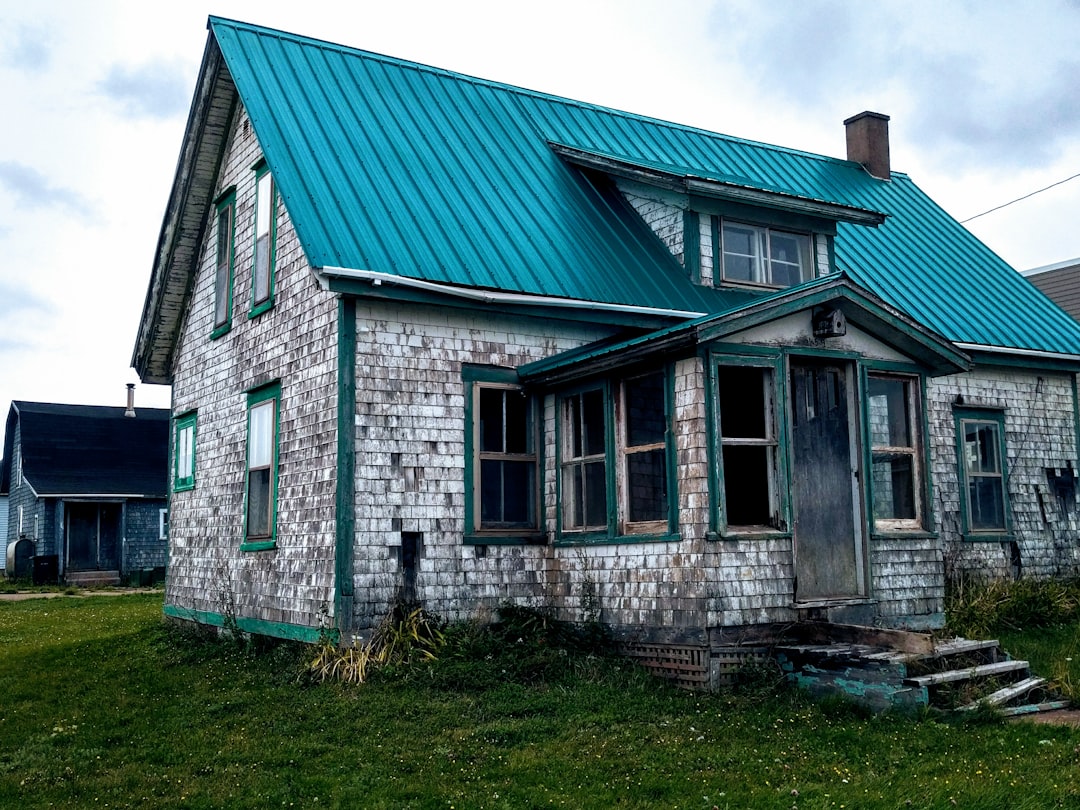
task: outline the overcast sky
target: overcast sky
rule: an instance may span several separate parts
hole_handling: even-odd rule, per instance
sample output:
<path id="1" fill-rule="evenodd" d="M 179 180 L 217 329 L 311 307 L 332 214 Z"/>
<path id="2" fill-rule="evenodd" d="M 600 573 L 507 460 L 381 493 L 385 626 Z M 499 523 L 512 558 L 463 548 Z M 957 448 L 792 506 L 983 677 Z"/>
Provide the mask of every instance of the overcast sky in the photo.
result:
<path id="1" fill-rule="evenodd" d="M 960 221 L 1080 173 L 1080 0 L 979 0 L 971 2 L 863 0 L 546 0 L 542 4 L 469 0 L 364 0 L 124 2 L 117 0 L 0 0 L 0 417 L 13 399 L 123 405 L 126 382 L 139 382 L 128 364 L 205 40 L 207 15 L 230 17 L 496 80 L 770 143 L 844 157 L 843 119 L 867 109 L 890 115 L 892 168 L 906 172 L 949 213 Z M 1080 177 L 968 223 L 968 228 L 1020 270 L 1080 257 L 1080 183 Z M 168 388 L 138 385 L 137 405 L 168 407 Z"/>

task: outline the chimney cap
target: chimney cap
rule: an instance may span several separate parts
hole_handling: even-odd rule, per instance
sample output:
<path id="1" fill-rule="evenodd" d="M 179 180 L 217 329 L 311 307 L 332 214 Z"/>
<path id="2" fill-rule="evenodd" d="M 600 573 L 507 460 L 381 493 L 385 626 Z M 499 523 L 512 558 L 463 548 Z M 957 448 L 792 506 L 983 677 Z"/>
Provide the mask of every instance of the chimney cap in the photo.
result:
<path id="1" fill-rule="evenodd" d="M 859 113 L 850 117 L 843 122 L 845 126 L 865 117 L 875 118 L 880 120 L 887 121 L 891 120 L 889 115 L 868 110 Z"/>

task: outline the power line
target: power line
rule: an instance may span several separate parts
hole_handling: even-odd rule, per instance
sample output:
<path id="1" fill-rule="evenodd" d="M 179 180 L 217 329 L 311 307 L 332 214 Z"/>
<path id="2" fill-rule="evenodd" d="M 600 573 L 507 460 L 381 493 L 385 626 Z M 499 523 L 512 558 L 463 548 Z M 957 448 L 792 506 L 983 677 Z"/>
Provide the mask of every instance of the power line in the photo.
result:
<path id="1" fill-rule="evenodd" d="M 1003 204 L 990 209 L 961 221 L 960 224 L 964 224 L 980 217 L 1036 195 L 1076 178 L 1080 177 L 1080 173 L 1078 173 L 1054 183 L 1046 187 L 1030 193 Z"/>

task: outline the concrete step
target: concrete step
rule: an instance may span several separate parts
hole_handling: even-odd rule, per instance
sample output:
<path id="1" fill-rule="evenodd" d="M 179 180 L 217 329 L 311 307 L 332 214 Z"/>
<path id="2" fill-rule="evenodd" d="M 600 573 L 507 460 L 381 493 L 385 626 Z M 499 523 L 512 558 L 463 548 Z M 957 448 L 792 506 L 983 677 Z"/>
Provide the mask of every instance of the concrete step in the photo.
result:
<path id="1" fill-rule="evenodd" d="M 1005 661 L 995 663 L 905 678 L 904 683 L 908 685 L 929 687 L 942 684 L 1008 674 L 1028 670 L 1029 664 L 1025 661 Z"/>

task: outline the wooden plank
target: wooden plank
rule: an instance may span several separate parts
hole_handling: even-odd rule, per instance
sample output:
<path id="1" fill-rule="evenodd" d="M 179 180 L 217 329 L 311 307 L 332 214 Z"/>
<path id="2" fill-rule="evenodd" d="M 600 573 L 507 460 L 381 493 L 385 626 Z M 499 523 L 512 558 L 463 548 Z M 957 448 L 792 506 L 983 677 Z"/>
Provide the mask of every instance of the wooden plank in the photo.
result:
<path id="1" fill-rule="evenodd" d="M 1029 665 L 1027 661 L 1007 661 L 983 665 L 908 678 L 904 680 L 905 684 L 921 686 L 927 686 L 1010 673 L 1023 670 L 1027 670 Z"/>
<path id="2" fill-rule="evenodd" d="M 934 652 L 933 638 L 928 634 L 909 631 L 822 622 L 801 622 L 793 629 L 806 642 L 818 641 L 822 643 L 844 642 L 889 648 L 905 652 L 930 655 Z"/>
<path id="3" fill-rule="evenodd" d="M 980 641 L 961 638 L 954 638 L 936 645 L 933 651 L 935 656 L 940 657 L 951 655 L 956 655 L 996 648 L 1000 643 L 996 640 L 984 640 Z"/>
<path id="4" fill-rule="evenodd" d="M 1038 676 L 1033 676 L 999 690 L 976 701 L 961 707 L 965 710 L 973 709 L 982 704 L 998 706 L 1008 702 L 1034 689 L 1047 683 L 1046 679 Z"/>
<path id="5" fill-rule="evenodd" d="M 1030 704 L 1021 706 L 1004 708 L 1000 712 L 1005 716 L 1018 716 L 1059 710 L 1069 708 L 1071 702 L 1067 700 L 1059 700 L 1057 701 L 1050 701 L 1037 704 Z"/>

